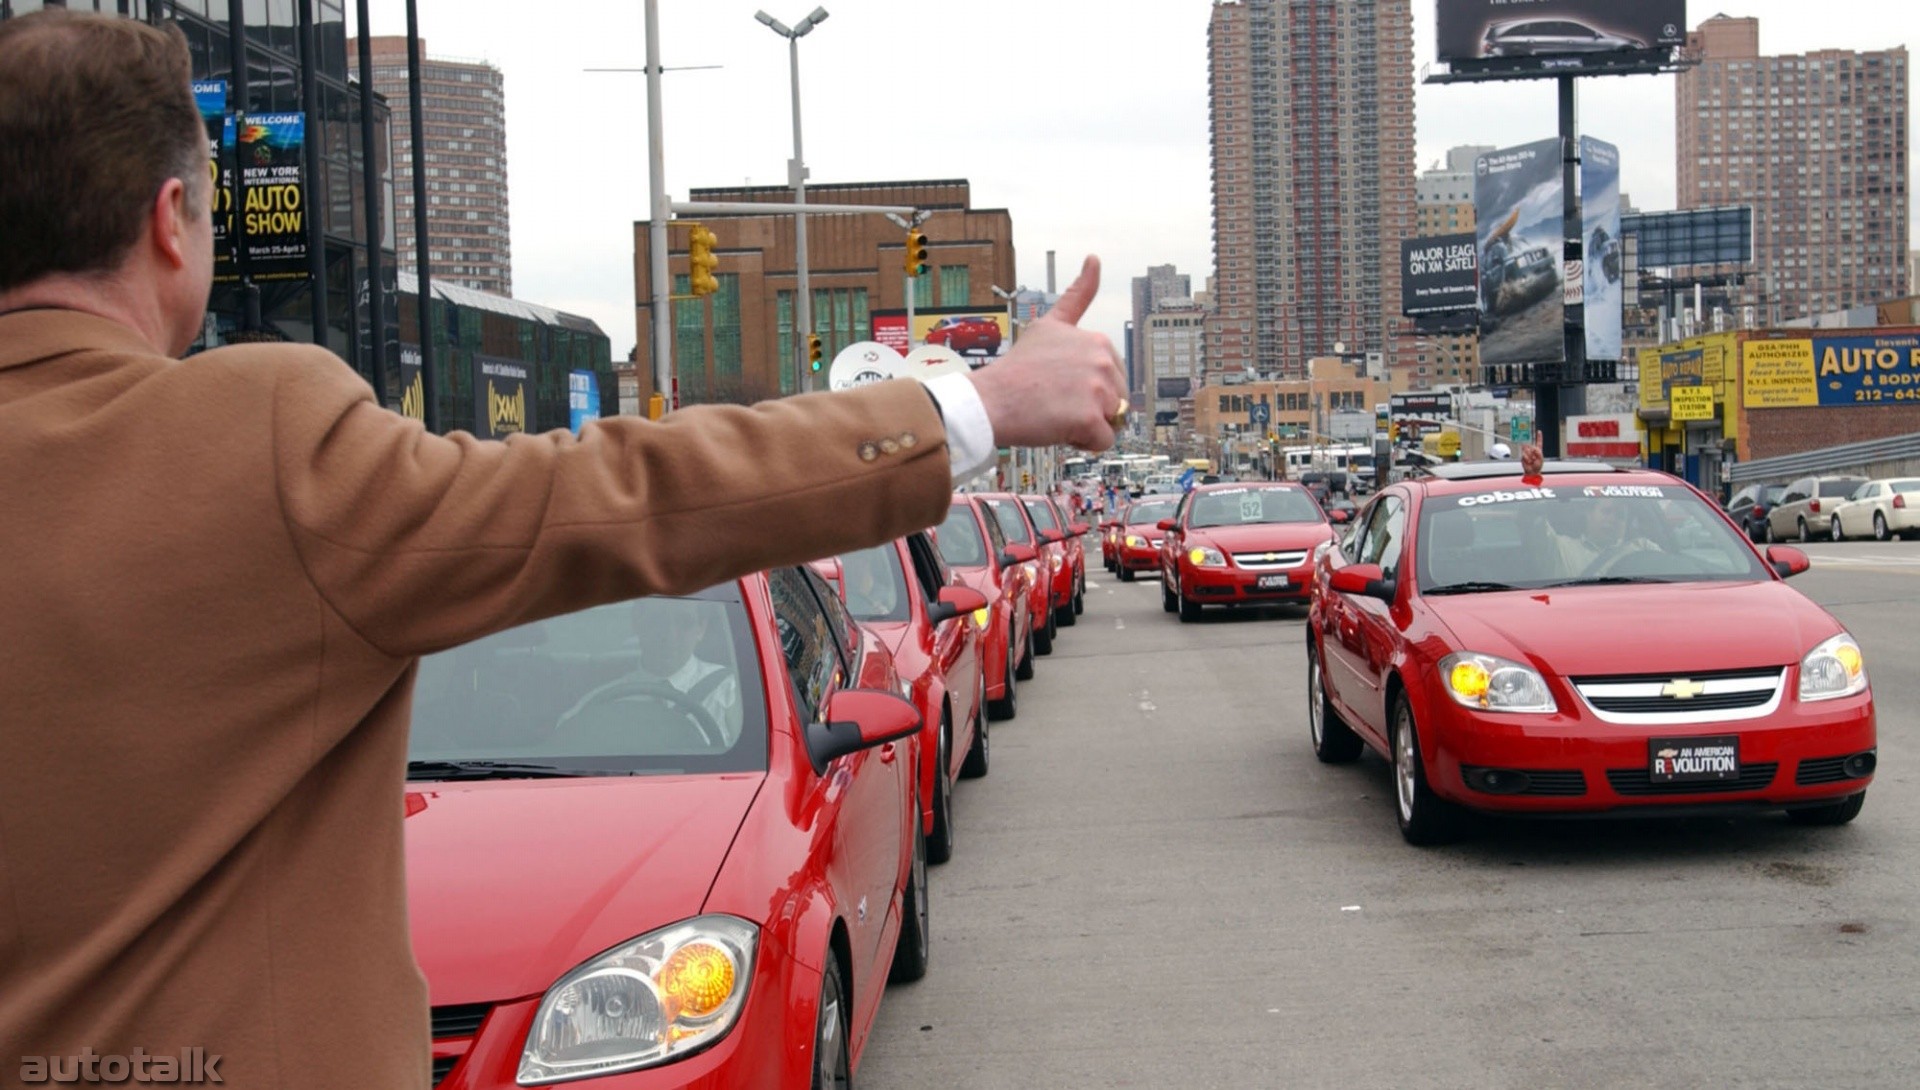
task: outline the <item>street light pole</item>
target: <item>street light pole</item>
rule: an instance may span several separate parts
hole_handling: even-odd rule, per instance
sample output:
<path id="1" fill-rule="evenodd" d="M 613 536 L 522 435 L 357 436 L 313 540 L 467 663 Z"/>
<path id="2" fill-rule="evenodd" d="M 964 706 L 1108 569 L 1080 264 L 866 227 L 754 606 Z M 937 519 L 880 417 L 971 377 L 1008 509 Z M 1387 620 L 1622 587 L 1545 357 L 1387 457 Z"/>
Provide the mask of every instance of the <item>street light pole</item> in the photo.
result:
<path id="1" fill-rule="evenodd" d="M 662 399 L 662 409 L 669 407 L 672 394 L 672 353 L 668 224 L 670 197 L 666 190 L 663 147 L 662 74 L 659 39 L 658 0 L 645 0 L 646 70 L 649 129 L 649 172 L 651 193 L 649 245 L 653 347 L 654 393 Z"/>
<path id="2" fill-rule="evenodd" d="M 789 181 L 795 192 L 795 205 L 806 205 L 805 185 L 807 173 L 803 151 L 801 102 L 798 66 L 798 40 L 827 18 L 829 13 L 822 7 L 817 8 L 791 29 L 763 11 L 756 11 L 755 19 L 788 39 L 789 45 L 793 139 L 794 151 L 789 166 Z M 812 305 L 808 265 L 807 212 L 795 213 L 796 293 L 794 359 L 802 392 L 811 392 L 813 387 L 808 355 L 808 340 L 813 331 Z"/>

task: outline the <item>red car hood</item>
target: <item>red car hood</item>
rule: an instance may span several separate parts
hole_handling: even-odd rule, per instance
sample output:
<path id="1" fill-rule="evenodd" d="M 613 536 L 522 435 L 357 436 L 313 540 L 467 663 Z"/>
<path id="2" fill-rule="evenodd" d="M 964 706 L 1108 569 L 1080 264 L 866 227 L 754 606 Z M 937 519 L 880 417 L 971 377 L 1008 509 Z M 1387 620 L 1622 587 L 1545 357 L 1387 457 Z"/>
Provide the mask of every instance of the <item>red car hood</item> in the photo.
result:
<path id="1" fill-rule="evenodd" d="M 739 827 L 765 777 L 765 773 L 577 780 L 504 781 L 469 784 L 409 784 L 406 851 L 413 944 L 436 1005 L 499 1001 L 537 995 L 585 958 L 644 932 L 699 914 Z"/>
<path id="2" fill-rule="evenodd" d="M 1275 550 L 1311 550 L 1332 536 L 1331 528 L 1321 523 L 1281 523 L 1260 525 L 1207 527 L 1189 530 L 1181 543 L 1187 547 L 1205 544 L 1229 553 Z"/>
<path id="3" fill-rule="evenodd" d="M 909 628 L 909 622 L 871 621 L 861 621 L 861 625 L 870 631 L 897 660 Z"/>
<path id="4" fill-rule="evenodd" d="M 1702 672 L 1796 663 L 1818 643 L 1842 630 L 1834 618 L 1781 582 L 1693 583 L 1637 586 L 1633 585 L 1472 594 L 1424 599 L 1426 606 L 1453 634 L 1452 647 L 1543 665 L 1546 672 L 1567 676 Z"/>

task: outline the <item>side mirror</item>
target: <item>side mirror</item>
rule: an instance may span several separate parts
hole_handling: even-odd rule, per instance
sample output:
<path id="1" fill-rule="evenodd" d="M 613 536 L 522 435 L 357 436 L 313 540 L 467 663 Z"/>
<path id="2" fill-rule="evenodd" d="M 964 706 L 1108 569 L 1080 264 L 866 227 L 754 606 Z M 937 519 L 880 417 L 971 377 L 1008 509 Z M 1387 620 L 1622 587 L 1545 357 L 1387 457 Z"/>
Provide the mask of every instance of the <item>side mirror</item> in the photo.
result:
<path id="1" fill-rule="evenodd" d="M 1064 536 L 1059 530 L 1047 530 L 1042 532 L 1042 537 L 1045 542 L 1051 544 L 1058 544 L 1065 540 Z"/>
<path id="2" fill-rule="evenodd" d="M 1002 554 L 1002 565 L 1007 566 L 1026 563 L 1035 560 L 1038 554 L 1034 546 L 1026 544 L 1009 544 Z"/>
<path id="3" fill-rule="evenodd" d="M 1074 536 L 1082 536 L 1088 533 L 1091 528 L 1089 525 L 1083 522 L 1070 524 L 1069 528 Z"/>
<path id="4" fill-rule="evenodd" d="M 964 586 L 951 586 L 940 589 L 936 602 L 929 603 L 927 612 L 930 623 L 937 625 L 952 619 L 987 607 L 987 601 L 984 595 L 978 591 Z"/>
<path id="5" fill-rule="evenodd" d="M 874 690 L 849 689 L 836 692 L 828 701 L 826 721 L 809 723 L 804 734 L 816 772 L 822 773 L 835 759 L 865 749 L 909 738 L 921 728 L 922 719 L 917 707 L 903 697 L 890 692 Z"/>
<path id="6" fill-rule="evenodd" d="M 1344 509 L 1337 509 L 1329 513 L 1329 518 L 1332 523 L 1339 524 L 1344 524 L 1350 521 L 1351 513 Z"/>
<path id="7" fill-rule="evenodd" d="M 1171 519 L 1161 519 L 1156 524 L 1157 529 L 1163 532 L 1172 532 L 1175 528 L 1175 522 Z"/>
<path id="8" fill-rule="evenodd" d="M 1776 573 L 1783 578 L 1790 578 L 1810 570 L 1811 564 L 1809 557 L 1800 549 L 1785 545 L 1772 545 L 1767 548 L 1765 558 Z"/>
<path id="9" fill-rule="evenodd" d="M 1375 598 L 1385 601 L 1392 601 L 1396 588 L 1394 582 L 1385 578 L 1382 569 L 1377 565 L 1356 563 L 1331 572 L 1330 582 L 1333 590 L 1342 593 Z"/>

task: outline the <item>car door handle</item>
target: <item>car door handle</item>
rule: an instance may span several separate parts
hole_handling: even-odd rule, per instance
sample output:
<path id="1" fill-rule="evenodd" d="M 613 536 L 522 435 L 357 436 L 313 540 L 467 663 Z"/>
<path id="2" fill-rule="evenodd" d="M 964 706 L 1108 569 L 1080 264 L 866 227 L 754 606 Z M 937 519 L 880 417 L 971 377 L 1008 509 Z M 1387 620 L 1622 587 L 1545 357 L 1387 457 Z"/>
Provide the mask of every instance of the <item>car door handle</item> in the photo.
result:
<path id="1" fill-rule="evenodd" d="M 880 760 L 884 763 L 892 763 L 896 760 L 897 752 L 896 745 L 892 743 L 887 743 L 880 748 L 879 752 Z"/>

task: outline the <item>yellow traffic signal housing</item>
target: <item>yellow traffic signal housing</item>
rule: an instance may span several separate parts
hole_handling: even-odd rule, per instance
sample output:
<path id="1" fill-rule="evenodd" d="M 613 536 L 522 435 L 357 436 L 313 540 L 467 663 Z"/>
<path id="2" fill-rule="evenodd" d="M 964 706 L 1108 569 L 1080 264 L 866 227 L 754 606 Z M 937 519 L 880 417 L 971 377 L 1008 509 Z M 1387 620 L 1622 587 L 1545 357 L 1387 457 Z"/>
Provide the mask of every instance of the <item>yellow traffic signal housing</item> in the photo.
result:
<path id="1" fill-rule="evenodd" d="M 926 273 L 928 269 L 927 261 L 928 257 L 927 240 L 925 233 L 918 230 L 911 230 L 907 233 L 904 262 L 907 275 L 916 278 Z"/>
<path id="2" fill-rule="evenodd" d="M 808 355 L 811 370 L 817 372 L 821 370 L 823 365 L 823 345 L 820 336 L 816 334 L 808 334 Z"/>
<path id="3" fill-rule="evenodd" d="M 717 259 L 711 251 L 717 240 L 716 235 L 704 226 L 697 225 L 692 228 L 689 238 L 690 292 L 698 297 L 717 291 L 718 283 L 713 271 L 717 268 Z"/>

